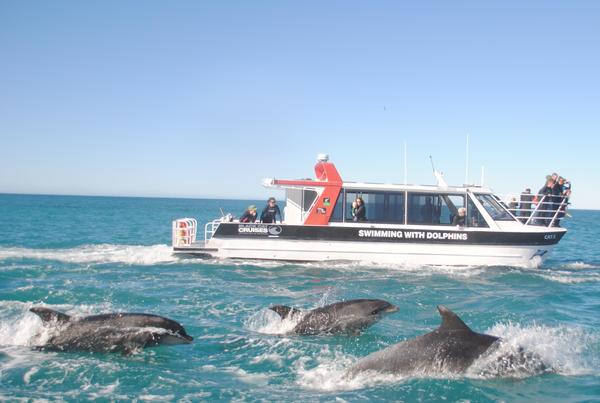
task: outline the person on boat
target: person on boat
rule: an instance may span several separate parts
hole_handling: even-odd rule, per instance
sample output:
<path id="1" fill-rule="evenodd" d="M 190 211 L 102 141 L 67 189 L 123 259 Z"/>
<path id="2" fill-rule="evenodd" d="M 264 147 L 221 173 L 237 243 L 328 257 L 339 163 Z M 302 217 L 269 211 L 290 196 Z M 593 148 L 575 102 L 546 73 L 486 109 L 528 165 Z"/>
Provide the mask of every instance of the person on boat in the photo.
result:
<path id="1" fill-rule="evenodd" d="M 518 215 L 517 214 L 518 203 L 515 197 L 512 197 L 510 202 L 509 203 L 509 208 L 510 212 L 514 214 L 514 215 Z"/>
<path id="2" fill-rule="evenodd" d="M 539 212 L 537 215 L 540 219 L 538 222 L 546 227 L 550 224 L 553 213 L 554 198 L 553 196 L 555 181 L 551 178 L 549 178 L 544 186 L 539 190 L 537 195 L 534 197 L 533 202 L 538 204 Z"/>
<path id="3" fill-rule="evenodd" d="M 520 198 L 520 205 L 519 203 L 520 216 L 528 218 L 531 214 L 531 204 L 533 199 L 533 195 L 531 195 L 531 188 L 527 188 L 521 193 Z"/>
<path id="4" fill-rule="evenodd" d="M 560 219 L 564 218 L 568 201 L 568 197 L 570 194 L 570 183 L 567 182 L 565 178 L 559 176 L 557 184 L 556 182 L 553 193 L 554 197 L 554 209 L 559 210 L 555 221 L 553 225 L 559 227 L 560 227 Z"/>
<path id="5" fill-rule="evenodd" d="M 263 210 L 260 217 L 260 223 L 276 223 L 277 219 L 277 216 L 279 216 L 279 221 L 281 222 L 283 221 L 281 213 L 279 207 L 276 203 L 276 199 L 273 197 L 269 197 L 267 204 Z"/>
<path id="6" fill-rule="evenodd" d="M 466 208 L 462 207 L 458 209 L 457 213 L 454 217 L 453 220 L 452 225 L 462 227 L 465 225 L 466 219 Z"/>
<path id="7" fill-rule="evenodd" d="M 422 223 L 430 224 L 433 223 L 434 206 L 433 206 L 432 202 L 432 198 L 431 196 L 427 196 L 425 200 L 425 205 L 422 206 L 420 210 L 421 213 Z"/>
<path id="8" fill-rule="evenodd" d="M 240 223 L 253 223 L 256 221 L 257 217 L 257 209 L 254 205 L 250 205 L 239 220 Z"/>
<path id="9" fill-rule="evenodd" d="M 353 208 L 352 214 L 353 216 L 353 221 L 366 221 L 366 207 L 365 207 L 363 199 L 361 197 L 357 197 L 355 201 L 356 208 Z"/>

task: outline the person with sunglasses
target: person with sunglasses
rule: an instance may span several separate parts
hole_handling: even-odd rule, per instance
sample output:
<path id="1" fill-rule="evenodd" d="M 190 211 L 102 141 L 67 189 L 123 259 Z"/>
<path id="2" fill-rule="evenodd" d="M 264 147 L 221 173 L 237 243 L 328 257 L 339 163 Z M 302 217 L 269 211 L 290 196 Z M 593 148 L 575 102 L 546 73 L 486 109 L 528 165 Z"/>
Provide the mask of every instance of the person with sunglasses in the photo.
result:
<path id="1" fill-rule="evenodd" d="M 281 224 L 283 220 L 279 207 L 276 203 L 276 199 L 273 197 L 269 197 L 267 204 L 263 210 L 260 217 L 260 223 L 276 223 L 278 215 Z"/>

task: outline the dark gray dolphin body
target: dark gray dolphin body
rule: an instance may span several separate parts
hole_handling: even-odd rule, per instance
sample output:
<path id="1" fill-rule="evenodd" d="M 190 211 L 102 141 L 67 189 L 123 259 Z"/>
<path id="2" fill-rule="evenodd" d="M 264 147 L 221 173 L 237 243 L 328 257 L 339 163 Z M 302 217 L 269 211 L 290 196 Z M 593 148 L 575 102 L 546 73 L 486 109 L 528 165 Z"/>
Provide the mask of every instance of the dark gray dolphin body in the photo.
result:
<path id="1" fill-rule="evenodd" d="M 303 312 L 297 309 L 286 306 L 280 305 L 273 306 L 269 308 L 279 314 L 282 319 L 290 318 L 294 319 L 298 315 L 302 315 L 298 323 L 293 329 L 293 333 L 307 335 L 344 333 L 355 334 L 377 322 L 384 314 L 398 311 L 397 307 L 385 301 L 376 299 L 356 299 L 336 303 L 312 310 L 307 312 Z"/>
<path id="2" fill-rule="evenodd" d="M 346 372 L 346 377 L 352 377 L 362 371 L 372 370 L 385 373 L 402 374 L 427 373 L 463 373 L 479 357 L 489 351 L 493 351 L 498 346 L 500 339 L 494 336 L 473 332 L 455 313 L 443 306 L 437 306 L 443 322 L 437 329 L 429 333 L 401 342 L 369 355 L 360 360 Z M 520 348 L 517 353 L 507 357 L 499 357 L 500 365 L 496 365 L 498 372 L 503 364 L 506 370 L 525 367 L 524 362 L 533 358 L 533 354 L 526 353 Z M 532 372 L 540 373 L 549 370 L 539 358 L 534 367 L 530 366 Z"/>
<path id="3" fill-rule="evenodd" d="M 41 307 L 34 307 L 29 310 L 39 316 L 45 325 L 51 322 L 57 325 L 56 333 L 49 339 L 45 345 L 37 347 L 43 350 L 54 351 L 120 352 L 124 354 L 129 354 L 137 349 L 162 344 L 189 344 L 193 339 L 178 322 L 157 315 L 133 313 L 116 313 L 97 315 L 80 318 L 73 318 L 63 313 Z"/>

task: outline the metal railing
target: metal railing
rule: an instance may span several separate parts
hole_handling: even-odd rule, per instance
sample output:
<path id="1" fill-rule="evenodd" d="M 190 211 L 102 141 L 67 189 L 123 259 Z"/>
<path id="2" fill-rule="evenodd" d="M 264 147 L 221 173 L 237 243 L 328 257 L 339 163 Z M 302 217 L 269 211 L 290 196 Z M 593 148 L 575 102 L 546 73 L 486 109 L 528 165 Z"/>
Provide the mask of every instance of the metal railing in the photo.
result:
<path id="1" fill-rule="evenodd" d="M 205 245 L 212 237 L 221 223 L 223 219 L 215 219 L 217 220 L 210 221 L 205 224 L 204 235 L 204 241 Z"/>
<path id="2" fill-rule="evenodd" d="M 567 217 L 567 208 L 569 204 L 570 195 L 523 194 L 517 196 L 513 195 L 510 199 L 503 199 L 503 203 L 508 210 L 520 221 L 526 225 L 533 225 L 549 227 L 555 226 L 559 226 L 561 219 Z"/>
<path id="3" fill-rule="evenodd" d="M 172 245 L 175 247 L 191 246 L 196 240 L 197 223 L 196 219 L 190 218 L 183 218 L 172 221 Z"/>

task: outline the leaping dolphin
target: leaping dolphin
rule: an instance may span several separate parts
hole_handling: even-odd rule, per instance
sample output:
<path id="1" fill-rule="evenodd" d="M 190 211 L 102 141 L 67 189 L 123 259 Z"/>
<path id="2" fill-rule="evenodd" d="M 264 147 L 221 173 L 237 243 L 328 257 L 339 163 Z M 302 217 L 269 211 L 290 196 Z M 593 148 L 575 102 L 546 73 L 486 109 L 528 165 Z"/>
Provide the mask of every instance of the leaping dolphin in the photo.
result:
<path id="1" fill-rule="evenodd" d="M 442 323 L 437 329 L 429 333 L 396 344 L 371 354 L 361 359 L 345 373 L 345 378 L 353 377 L 360 372 L 370 370 L 386 373 L 399 374 L 432 373 L 464 373 L 477 358 L 497 347 L 500 339 L 494 336 L 474 332 L 451 310 L 443 306 L 437 306 L 438 310 L 442 318 Z M 499 366 L 511 366 L 503 370 L 528 367 L 533 373 L 541 373 L 550 370 L 539 358 L 531 353 L 526 353 L 521 348 L 509 357 L 498 357 Z M 533 365 L 526 365 L 528 361 L 533 361 Z"/>
<path id="2" fill-rule="evenodd" d="M 386 301 L 375 299 L 355 299 L 332 304 L 306 312 L 288 306 L 280 305 L 273 306 L 269 308 L 279 314 L 282 319 L 290 318 L 294 320 L 301 314 L 299 321 L 292 331 L 293 333 L 306 335 L 346 333 L 352 334 L 356 334 L 375 323 L 385 314 L 398 311 L 398 308 Z"/>
<path id="3" fill-rule="evenodd" d="M 158 315 L 134 313 L 114 313 L 75 318 L 60 312 L 45 307 L 34 307 L 29 310 L 39 316 L 45 326 L 54 321 L 57 326 L 56 333 L 42 346 L 38 346 L 39 349 L 51 351 L 80 351 L 103 352 L 120 352 L 125 355 L 141 348 L 163 344 L 171 345 L 176 344 L 189 344 L 193 339 L 178 322 Z"/>

